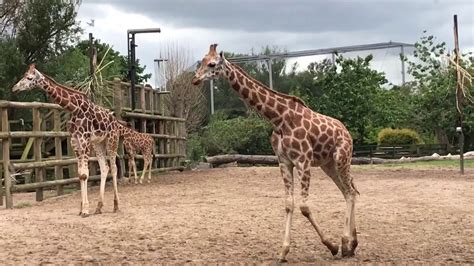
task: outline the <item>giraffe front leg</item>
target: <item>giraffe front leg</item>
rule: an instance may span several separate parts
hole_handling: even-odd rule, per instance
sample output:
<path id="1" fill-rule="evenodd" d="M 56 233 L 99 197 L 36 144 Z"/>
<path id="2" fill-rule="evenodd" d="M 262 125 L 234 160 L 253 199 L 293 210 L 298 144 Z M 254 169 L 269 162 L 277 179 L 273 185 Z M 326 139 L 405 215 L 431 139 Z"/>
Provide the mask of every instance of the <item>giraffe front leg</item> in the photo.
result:
<path id="1" fill-rule="evenodd" d="M 82 157 L 78 159 L 78 170 L 79 178 L 81 189 L 81 206 L 80 210 L 79 215 L 83 217 L 88 217 L 89 215 L 89 203 L 87 193 L 87 185 L 89 173 L 87 158 Z"/>
<path id="2" fill-rule="evenodd" d="M 285 213 L 286 211 L 285 220 L 285 229 L 282 247 L 278 259 L 279 262 L 287 262 L 286 257 L 289 252 L 290 248 L 290 235 L 294 206 L 294 195 L 293 166 L 291 163 L 280 163 L 279 165 L 282 177 L 284 182 L 286 198 L 285 203 Z"/>

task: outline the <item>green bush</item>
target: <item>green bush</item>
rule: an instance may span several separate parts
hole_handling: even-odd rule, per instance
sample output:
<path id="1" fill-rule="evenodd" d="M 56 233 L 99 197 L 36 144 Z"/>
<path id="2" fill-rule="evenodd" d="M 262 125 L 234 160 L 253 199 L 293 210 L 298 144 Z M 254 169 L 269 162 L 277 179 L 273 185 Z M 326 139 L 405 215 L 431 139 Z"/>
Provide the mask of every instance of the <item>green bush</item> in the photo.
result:
<path id="1" fill-rule="evenodd" d="M 205 127 L 201 135 L 201 141 L 207 155 L 228 154 L 272 154 L 273 152 L 270 143 L 270 138 L 272 129 L 271 125 L 262 119 L 256 116 L 252 116 L 248 117 L 239 117 L 225 120 L 213 117 L 207 127 Z"/>
<path id="2" fill-rule="evenodd" d="M 201 160 L 205 155 L 205 151 L 203 146 L 202 145 L 201 139 L 199 135 L 197 134 L 192 134 L 188 136 L 187 141 L 187 158 L 192 161 L 195 162 L 201 161 Z"/>
<path id="3" fill-rule="evenodd" d="M 421 139 L 418 133 L 413 130 L 409 129 L 398 129 L 384 128 L 379 132 L 378 137 L 378 144 L 383 146 L 400 145 L 408 145 L 419 144 L 421 143 Z"/>

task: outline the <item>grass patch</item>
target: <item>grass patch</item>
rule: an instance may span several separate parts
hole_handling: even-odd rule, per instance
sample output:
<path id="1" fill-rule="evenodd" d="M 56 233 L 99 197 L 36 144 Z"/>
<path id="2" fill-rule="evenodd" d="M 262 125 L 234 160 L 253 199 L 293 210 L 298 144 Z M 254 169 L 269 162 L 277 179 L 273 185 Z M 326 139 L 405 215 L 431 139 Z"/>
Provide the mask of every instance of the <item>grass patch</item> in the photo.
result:
<path id="1" fill-rule="evenodd" d="M 459 160 L 440 160 L 436 161 L 422 161 L 416 162 L 396 163 L 392 163 L 372 165 L 363 165 L 357 166 L 362 168 L 365 167 L 392 167 L 415 168 L 437 167 L 450 168 L 459 168 L 459 164 L 460 164 Z M 464 167 L 467 168 L 474 168 L 474 159 L 470 159 L 468 160 L 464 160 Z"/>
<path id="2" fill-rule="evenodd" d="M 19 209 L 29 207 L 33 206 L 32 205 L 30 202 L 22 201 L 19 202 L 13 207 Z"/>

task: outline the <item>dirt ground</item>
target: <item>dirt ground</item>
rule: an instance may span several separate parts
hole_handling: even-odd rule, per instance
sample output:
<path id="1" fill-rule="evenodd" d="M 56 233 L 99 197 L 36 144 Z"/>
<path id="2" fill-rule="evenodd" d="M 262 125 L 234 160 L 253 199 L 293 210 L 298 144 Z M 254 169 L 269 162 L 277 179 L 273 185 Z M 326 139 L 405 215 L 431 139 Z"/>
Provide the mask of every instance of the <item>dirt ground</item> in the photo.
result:
<path id="1" fill-rule="evenodd" d="M 113 199 L 111 185 L 107 185 L 105 213 L 84 218 L 78 216 L 81 193 L 77 192 L 61 197 L 48 199 L 40 203 L 24 204 L 26 195 L 15 195 L 16 205 L 21 200 L 26 207 L 10 210 L 0 209 L 0 264 L 75 263 L 79 262 L 100 263 L 210 263 L 216 262 L 273 264 L 281 246 L 284 221 L 284 194 L 282 181 L 277 167 L 249 167 L 216 169 L 157 175 L 151 185 L 120 185 L 121 209 L 120 213 L 112 213 Z M 395 263 L 432 262 L 474 263 L 474 169 L 468 169 L 465 176 L 458 175 L 457 170 L 439 168 L 421 169 L 386 168 L 365 166 L 353 168 L 353 174 L 361 195 L 356 206 L 359 246 L 355 257 L 347 259 L 332 256 L 319 239 L 307 220 L 295 210 L 291 249 L 287 259 L 290 264 L 391 262 Z M 323 230 L 335 241 L 340 244 L 345 206 L 342 195 L 331 181 L 318 169 L 314 169 L 309 204 Z M 89 191 L 92 212 L 95 208 L 99 189 L 93 186 Z"/>

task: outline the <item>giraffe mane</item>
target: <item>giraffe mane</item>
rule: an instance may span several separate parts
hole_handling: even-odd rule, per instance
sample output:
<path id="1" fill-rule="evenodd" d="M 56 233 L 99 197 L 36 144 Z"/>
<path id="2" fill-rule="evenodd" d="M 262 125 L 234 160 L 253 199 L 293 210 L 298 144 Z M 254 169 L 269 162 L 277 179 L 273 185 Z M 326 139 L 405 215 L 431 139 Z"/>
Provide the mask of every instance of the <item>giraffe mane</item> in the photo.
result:
<path id="1" fill-rule="evenodd" d="M 85 96 L 87 95 L 83 92 L 76 90 L 58 82 L 51 77 L 43 73 L 40 74 L 42 75 L 49 80 L 55 85 L 61 88 L 62 89 L 64 89 L 73 93 L 79 94 Z"/>
<path id="2" fill-rule="evenodd" d="M 304 107 L 308 107 L 304 101 L 298 97 L 282 93 L 274 90 L 270 88 L 261 82 L 254 78 L 244 71 L 241 67 L 226 60 L 226 61 L 234 67 L 238 69 L 246 78 L 250 79 L 258 85 L 270 92 L 274 93 L 279 96 L 284 98 L 292 100 L 304 106 Z"/>

